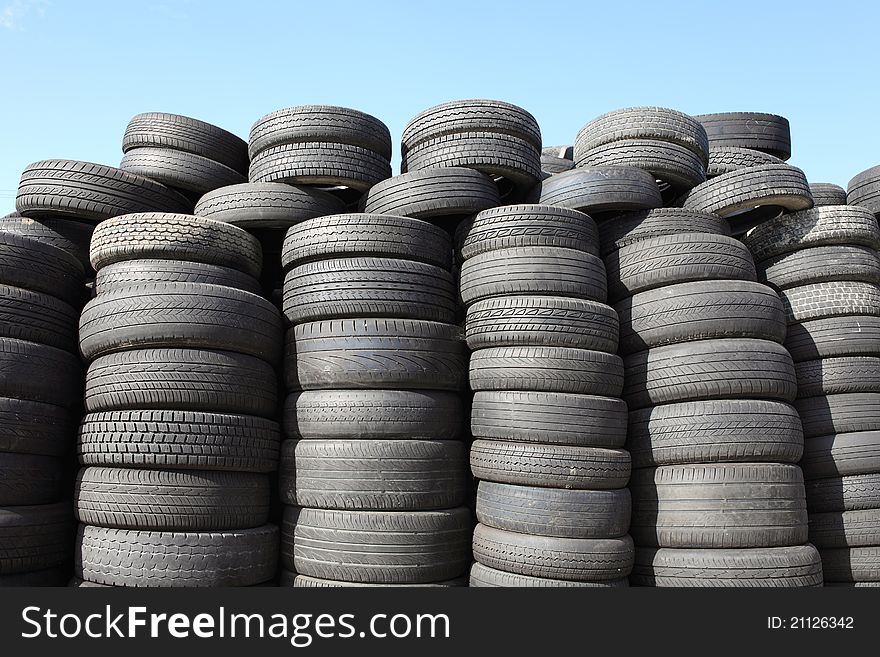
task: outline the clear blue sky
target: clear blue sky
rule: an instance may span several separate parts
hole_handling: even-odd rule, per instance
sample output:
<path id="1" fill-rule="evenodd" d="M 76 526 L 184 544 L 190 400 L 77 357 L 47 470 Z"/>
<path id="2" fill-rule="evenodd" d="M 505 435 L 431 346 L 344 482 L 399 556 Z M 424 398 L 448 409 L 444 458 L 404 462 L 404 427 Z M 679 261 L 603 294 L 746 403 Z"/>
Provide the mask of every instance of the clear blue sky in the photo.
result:
<path id="1" fill-rule="evenodd" d="M 880 162 L 880 50 L 876 45 L 880 8 L 869 2 L 690 1 L 530 2 L 479 0 L 432 2 L 321 0 L 278 2 L 207 0 L 145 0 L 138 2 L 87 0 L 0 0 L 0 66 L 3 94 L 0 103 L 0 214 L 12 208 L 20 171 L 28 162 L 45 158 L 72 158 L 118 165 L 122 134 L 129 117 L 141 111 L 166 111 L 193 116 L 219 125 L 245 138 L 252 123 L 264 113 L 287 106 L 312 103 L 345 105 L 374 114 L 388 124 L 396 143 L 407 120 L 422 109 L 449 99 L 481 97 L 507 100 L 530 110 L 540 122 L 545 144 L 570 143 L 581 126 L 597 114 L 619 107 L 654 104 L 696 113 L 743 110 L 766 111 L 788 116 L 792 126 L 794 164 L 803 168 L 811 181 L 845 184 L 852 175 Z"/>

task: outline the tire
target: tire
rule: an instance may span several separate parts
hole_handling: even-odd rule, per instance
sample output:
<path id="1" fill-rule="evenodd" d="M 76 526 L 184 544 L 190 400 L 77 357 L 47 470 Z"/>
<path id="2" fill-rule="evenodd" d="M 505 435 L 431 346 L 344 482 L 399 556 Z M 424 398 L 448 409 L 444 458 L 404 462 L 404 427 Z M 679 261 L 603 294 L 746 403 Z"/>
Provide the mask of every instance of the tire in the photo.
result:
<path id="1" fill-rule="evenodd" d="M 880 509 L 870 509 L 868 510 L 831 512 L 821 513 L 811 513 L 809 518 L 810 542 L 820 549 L 830 548 L 864 547 L 880 545 Z"/>
<path id="2" fill-rule="evenodd" d="M 287 586 L 297 588 L 378 588 L 376 587 L 431 588 L 467 587 L 467 579 L 462 577 L 442 582 L 435 582 L 416 584 L 403 584 L 393 585 L 338 581 L 314 578 L 297 574 L 283 569 L 279 586 Z"/>
<path id="3" fill-rule="evenodd" d="M 584 447 L 617 448 L 622 447 L 626 439 L 627 412 L 625 402 L 615 398 L 552 392 L 494 391 L 484 391 L 474 393 L 471 415 L 471 433 L 478 438 L 550 445 L 570 445 Z"/>
<path id="4" fill-rule="evenodd" d="M 658 107 L 636 107 L 615 110 L 604 114 L 587 123 L 577 134 L 574 150 L 574 159 L 578 166 L 582 166 L 582 159 L 585 153 L 600 146 L 623 140 L 638 139 L 673 143 L 685 147 L 698 156 L 703 165 L 707 161 L 709 153 L 709 145 L 705 129 L 692 117 L 675 110 Z"/>
<path id="5" fill-rule="evenodd" d="M 280 454 L 278 466 L 278 498 L 282 505 L 293 506 L 299 506 L 296 496 L 296 474 L 295 451 L 299 440 L 283 440 L 281 444 Z"/>
<path id="6" fill-rule="evenodd" d="M 603 258 L 620 249 L 644 240 L 684 233 L 703 233 L 728 236 L 730 231 L 727 221 L 713 214 L 677 208 L 660 208 L 624 214 L 601 222 L 598 227 L 598 233 L 601 246 L 601 254 Z"/>
<path id="7" fill-rule="evenodd" d="M 725 400 L 713 400 L 668 404 L 632 411 L 629 415 L 629 428 L 627 446 L 635 468 L 670 465 L 754 462 L 798 463 L 802 455 L 804 439 L 798 414 L 792 406 L 782 402 L 738 399 Z"/>
<path id="8" fill-rule="evenodd" d="M 251 276 L 233 268 L 208 264 L 175 260 L 139 259 L 119 262 L 103 267 L 96 274 L 95 285 L 96 294 L 104 294 L 134 285 L 170 283 L 191 283 L 226 286 L 259 295 L 262 291 L 259 281 Z"/>
<path id="9" fill-rule="evenodd" d="M 880 286 L 869 283 L 841 281 L 818 283 L 782 290 L 781 296 L 789 324 L 844 315 L 880 315 Z"/>
<path id="10" fill-rule="evenodd" d="M 639 169 L 624 167 L 593 167 L 591 168 L 578 168 L 555 175 L 543 181 L 541 186 L 540 203 L 582 211 L 588 214 L 616 213 L 645 210 L 661 207 L 663 203 L 660 191 L 653 177 L 648 173 Z"/>
<path id="11" fill-rule="evenodd" d="M 330 142 L 360 146 L 372 150 L 388 161 L 391 157 L 391 136 L 387 126 L 378 119 L 368 114 L 348 108 L 323 105 L 303 105 L 278 110 L 261 117 L 250 130 L 248 152 L 251 159 L 261 152 L 278 145 L 306 142 Z"/>
<path id="12" fill-rule="evenodd" d="M 499 205 L 501 200 L 497 184 L 487 175 L 472 168 L 447 168 L 415 171 L 390 178 L 375 185 L 369 190 L 364 202 L 364 213 L 374 214 L 397 215 L 427 220 L 448 217 L 465 217 Z"/>
<path id="13" fill-rule="evenodd" d="M 264 525 L 268 521 L 270 492 L 268 477 L 262 474 L 231 472 L 195 472 L 92 467 L 79 470 L 74 490 L 74 504 L 77 519 L 84 524 L 110 528 L 162 531 L 210 531 L 253 528 Z"/>
<path id="14" fill-rule="evenodd" d="M 847 189 L 847 204 L 858 206 L 865 208 L 875 216 L 880 215 L 880 167 L 873 167 L 858 174 L 849 181 Z"/>
<path id="15" fill-rule="evenodd" d="M 345 205 L 339 198 L 320 190 L 277 183 L 244 183 L 217 188 L 203 195 L 195 206 L 194 215 L 223 222 L 249 230 L 258 229 L 286 229 L 302 221 L 321 216 L 337 214 L 345 211 Z"/>
<path id="16" fill-rule="evenodd" d="M 823 583 L 822 566 L 818 551 L 811 544 L 802 546 L 740 549 L 698 549 L 640 548 L 636 550 L 635 563 L 630 581 L 637 586 L 692 588 L 792 588 L 821 587 Z"/>
<path id="17" fill-rule="evenodd" d="M 280 435 L 279 425 L 271 420 L 244 415 L 175 411 L 137 410 L 85 414 L 78 433 L 78 454 L 81 465 L 174 470 L 209 470 L 268 473 L 274 470 L 277 464 Z"/>
<path id="18" fill-rule="evenodd" d="M 623 364 L 620 358 L 613 354 L 589 350 L 559 347 L 493 347 L 474 352 L 471 357 L 469 375 L 471 389 L 476 392 L 505 390 L 545 392 L 555 392 L 619 397 L 623 386 Z"/>
<path id="19" fill-rule="evenodd" d="M 283 424 L 287 438 L 314 440 L 340 440 L 355 436 L 360 440 L 422 439 L 435 441 L 454 440 L 460 436 L 464 420 L 464 412 L 461 397 L 456 393 L 413 390 L 321 390 L 288 395 L 284 405 Z"/>
<path id="20" fill-rule="evenodd" d="M 469 586 L 474 587 L 532 588 L 550 588 L 573 587 L 589 588 L 608 587 L 628 587 L 628 582 L 625 578 L 603 582 L 584 582 L 528 576 L 510 573 L 485 566 L 479 563 L 474 563 L 471 568 Z"/>
<path id="21" fill-rule="evenodd" d="M 318 390 L 335 389 L 397 389 L 460 390 L 465 384 L 468 361 L 464 344 L 458 338 L 458 326 L 417 320 L 362 319 L 301 324 L 288 331 L 285 373 L 288 389 Z"/>
<path id="22" fill-rule="evenodd" d="M 256 295 L 226 287 L 184 283 L 159 283 L 132 286 L 98 296 L 86 305 L 80 319 L 80 347 L 83 357 L 89 361 L 109 353 L 136 348 L 190 348 L 225 350 L 259 357 L 271 363 L 277 362 L 281 351 L 281 319 L 277 310 L 271 303 Z"/>
<path id="23" fill-rule="evenodd" d="M 569 581 L 608 582 L 627 577 L 632 569 L 634 551 L 632 539 L 628 536 L 610 539 L 584 539 L 534 536 L 497 529 L 478 524 L 474 530 L 473 543 L 474 558 L 479 563 L 490 568 L 520 575 Z"/>
<path id="24" fill-rule="evenodd" d="M 461 266 L 460 283 L 461 298 L 466 305 L 493 297 L 504 296 L 537 295 L 572 297 L 605 303 L 607 295 L 605 269 L 598 257 L 579 251 L 557 247 L 518 247 L 487 252 L 469 259 Z"/>
<path id="25" fill-rule="evenodd" d="M 69 560 L 74 524 L 71 506 L 68 501 L 52 504 L 0 508 L 0 576 L 12 575 L 59 566 Z"/>
<path id="26" fill-rule="evenodd" d="M 707 178 L 712 178 L 732 172 L 769 164 L 783 164 L 784 160 L 769 154 L 747 148 L 741 148 L 726 146 L 712 146 L 709 153 L 709 162 L 706 172 Z"/>
<path id="27" fill-rule="evenodd" d="M 845 189 L 835 184 L 829 183 L 811 183 L 809 188 L 814 199 L 814 207 L 829 206 L 845 206 L 847 203 L 847 195 Z"/>
<path id="28" fill-rule="evenodd" d="M 316 578 L 366 583 L 413 584 L 446 580 L 464 574 L 470 562 L 471 515 L 468 509 L 460 508 L 440 511 L 391 512 L 367 511 L 327 511 L 311 509 L 286 510 L 282 549 L 283 563 L 289 570 L 293 564 L 297 573 Z M 290 563 L 291 551 L 294 563 Z"/>
<path id="29" fill-rule="evenodd" d="M 305 221 L 289 229 L 284 241 L 281 261 L 285 270 L 314 261 L 358 257 L 380 257 L 415 261 L 447 269 L 452 267 L 452 245 L 448 234 L 443 230 L 424 221 L 410 218 L 387 215 L 351 213 L 317 218 Z"/>
<path id="30" fill-rule="evenodd" d="M 88 258 L 89 244 L 95 225 L 74 219 L 56 218 L 46 218 L 34 219 L 16 215 L 0 218 L 0 231 L 14 233 L 60 249 L 74 256 L 83 266 L 84 271 L 91 271 L 91 265 Z"/>
<path id="31" fill-rule="evenodd" d="M 758 264 L 757 268 L 760 280 L 765 280 L 781 290 L 799 286 L 837 281 L 864 282 L 876 285 L 880 284 L 880 257 L 876 250 L 857 246 L 824 246 L 805 249 L 784 255 Z"/>
<path id="32" fill-rule="evenodd" d="M 802 399 L 824 395 L 856 393 L 880 393 L 880 357 L 853 356 L 849 357 L 826 358 L 818 360 L 800 362 L 795 365 L 798 387 L 798 397 Z"/>
<path id="33" fill-rule="evenodd" d="M 859 583 L 880 582 L 880 546 L 830 550 L 821 550 L 820 552 L 825 580 L 829 582 L 854 582 Z"/>
<path id="34" fill-rule="evenodd" d="M 802 420 L 805 438 L 811 438 L 841 433 L 862 432 L 872 432 L 880 430 L 880 393 L 843 393 L 797 400 L 793 403 Z"/>
<path id="35" fill-rule="evenodd" d="M 806 486 L 806 492 L 809 508 L 812 513 L 867 510 L 880 508 L 880 474 L 875 473 L 835 477 L 830 477 L 807 481 Z"/>
<path id="36" fill-rule="evenodd" d="M 631 471 L 629 453 L 621 449 L 608 449 L 562 445 L 521 443 L 497 440 L 475 440 L 472 444 L 470 454 L 471 471 L 476 478 L 489 482 L 559 489 L 590 490 L 613 490 L 625 488 Z"/>
<path id="37" fill-rule="evenodd" d="M 616 538 L 625 535 L 629 527 L 630 513 L 630 495 L 628 489 L 610 490 L 572 490 L 526 486 L 485 481 L 481 481 L 477 490 L 476 513 L 478 521 L 488 527 L 532 535 L 582 539 Z"/>
<path id="38" fill-rule="evenodd" d="M 78 530 L 74 569 L 75 575 L 84 580 L 107 585 L 133 587 L 224 587 L 256 585 L 273 578 L 277 566 L 279 529 L 273 525 L 264 525 L 258 528 L 228 531 L 194 532 L 151 531 L 102 528 L 82 524 Z"/>
<path id="39" fill-rule="evenodd" d="M 704 162 L 699 155 L 687 147 L 674 143 L 648 139 L 628 139 L 609 143 L 579 154 L 576 166 L 585 167 L 617 166 L 637 168 L 646 171 L 656 178 L 661 185 L 661 190 L 668 189 L 673 192 L 685 192 L 706 180 L 706 171 Z"/>
<path id="40" fill-rule="evenodd" d="M 139 147 L 124 153 L 119 169 L 154 180 L 174 189 L 198 196 L 222 187 L 247 182 L 247 176 L 223 164 L 196 154 L 164 148 Z"/>
<path id="41" fill-rule="evenodd" d="M 69 566 L 62 565 L 50 568 L 21 573 L 10 575 L 0 575 L 0 588 L 9 587 L 61 587 L 67 585 L 69 578 Z"/>
<path id="42" fill-rule="evenodd" d="M 786 160 L 791 156 L 791 141 L 789 121 L 782 116 L 753 112 L 730 112 L 693 116 L 704 126 L 711 147 L 726 146 L 751 149 L 764 152 Z"/>
<path id="43" fill-rule="evenodd" d="M 179 260 L 231 267 L 254 277 L 259 277 L 262 261 L 260 245 L 256 239 L 241 228 L 222 222 L 189 215 L 180 215 L 157 213 L 134 214 L 101 223 L 93 234 L 90 251 L 91 262 L 96 270 L 120 261 L 148 259 Z"/>
<path id="44" fill-rule="evenodd" d="M 536 346 L 569 347 L 616 353 L 618 345 L 619 322 L 615 311 L 607 305 L 583 299 L 531 295 L 488 298 L 475 303 L 468 308 L 466 323 L 466 340 L 471 351 L 491 347 Z"/>
<path id="45" fill-rule="evenodd" d="M 609 284 L 609 297 L 615 300 L 657 288 L 679 283 L 710 280 L 731 280 L 756 281 L 756 274 L 751 255 L 743 245 L 733 238 L 719 235 L 685 233 L 643 240 L 622 248 L 606 256 L 605 263 Z"/>
<path id="46" fill-rule="evenodd" d="M 748 398 L 793 402 L 798 391 L 794 365 L 787 351 L 779 344 L 765 340 L 745 339 L 717 339 L 670 345 L 631 354 L 624 361 L 626 380 L 623 397 L 631 410 L 659 404 L 710 399 Z"/>
<path id="47" fill-rule="evenodd" d="M 82 266 L 74 256 L 58 248 L 27 237 L 0 231 L 0 279 L 4 284 L 53 296 L 74 307 L 79 307 L 84 296 L 84 272 Z"/>
<path id="48" fill-rule="evenodd" d="M 72 437 L 74 433 L 74 423 L 70 413 L 62 407 L 51 404 L 0 397 L 0 452 L 54 456 L 66 456 L 72 451 Z"/>
<path id="49" fill-rule="evenodd" d="M 192 204 L 185 196 L 158 182 L 123 170 L 98 164 L 68 160 L 43 160 L 28 165 L 23 172 L 16 197 L 16 208 L 23 216 L 42 217 L 67 217 L 98 222 L 117 216 L 131 213 L 152 212 L 186 213 L 192 210 Z"/>
<path id="50" fill-rule="evenodd" d="M 797 323 L 789 324 L 785 345 L 796 362 L 844 356 L 873 356 L 880 355 L 880 316 L 870 315 L 848 315 L 837 317 L 830 317 Z"/>
<path id="51" fill-rule="evenodd" d="M 800 468 L 794 465 L 769 463 L 664 466 L 634 471 L 630 486 L 633 500 L 632 537 L 639 545 L 670 548 L 754 548 L 799 545 L 807 541 L 807 505 L 804 495 L 804 481 Z"/>
<path id="52" fill-rule="evenodd" d="M 625 354 L 666 345 L 705 339 L 734 338 L 754 338 L 783 343 L 786 331 L 786 321 L 781 300 L 772 288 L 748 281 L 703 281 L 675 284 L 636 294 L 616 304 L 614 308 L 620 318 L 620 353 Z"/>
<path id="53" fill-rule="evenodd" d="M 330 440 L 300 440 L 296 447 L 296 499 L 298 504 L 308 508 L 389 511 L 415 511 L 452 508 L 464 503 L 466 490 L 466 451 L 463 444 L 457 441 L 356 439 L 334 439 Z"/>
<path id="54" fill-rule="evenodd" d="M 840 245 L 847 246 L 862 246 L 874 249 L 880 248 L 880 229 L 874 216 L 863 208 L 851 206 L 826 206 L 784 215 L 755 227 L 742 237 L 743 243 L 749 248 L 757 263 L 786 253 L 812 247 Z"/>
<path id="55" fill-rule="evenodd" d="M 540 159 L 541 167 L 542 179 L 558 173 L 570 170 L 574 168 L 574 162 L 569 159 L 546 155 L 542 154 Z"/>
<path id="56" fill-rule="evenodd" d="M 560 159 L 564 159 L 569 161 L 573 161 L 573 146 L 569 145 L 563 145 L 561 146 L 542 146 L 541 152 L 542 156 L 551 156 Z"/>
<path id="57" fill-rule="evenodd" d="M 811 438 L 805 441 L 804 455 L 801 464 L 806 479 L 811 480 L 823 478 L 880 473 L 880 431 L 866 431 L 862 432 L 843 433 Z"/>
<path id="58" fill-rule="evenodd" d="M 56 502 L 65 496 L 65 463 L 60 459 L 50 456 L 26 454 L 4 453 L 0 452 L 0 507 L 9 507 L 46 504 Z"/>
<path id="59" fill-rule="evenodd" d="M 274 418 L 277 410 L 277 376 L 271 365 L 260 358 L 232 352 L 185 349 L 137 349 L 105 355 L 93 361 L 86 374 L 84 405 L 87 412 L 126 410 L 172 410 L 232 413 Z"/>
<path id="60" fill-rule="evenodd" d="M 77 326 L 79 311 L 70 305 L 52 296 L 0 283 L 0 337 L 27 341 L 47 345 L 75 353 L 78 348 Z"/>
<path id="61" fill-rule="evenodd" d="M 57 405 L 69 409 L 76 408 L 80 402 L 82 387 L 82 371 L 79 358 L 70 353 L 54 347 L 8 338 L 0 338 L 0 397 L 4 397 Z"/>

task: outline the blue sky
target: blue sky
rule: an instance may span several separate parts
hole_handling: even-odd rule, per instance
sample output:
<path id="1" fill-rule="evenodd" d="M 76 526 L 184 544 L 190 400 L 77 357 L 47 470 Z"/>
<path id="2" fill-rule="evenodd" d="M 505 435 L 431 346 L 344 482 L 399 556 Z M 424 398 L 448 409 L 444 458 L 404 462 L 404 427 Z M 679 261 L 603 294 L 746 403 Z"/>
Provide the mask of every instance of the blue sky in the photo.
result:
<path id="1" fill-rule="evenodd" d="M 615 108 L 648 104 L 672 107 L 691 113 L 745 110 L 774 112 L 787 116 L 792 123 L 793 163 L 803 168 L 811 181 L 844 184 L 857 172 L 880 163 L 880 84 L 880 52 L 875 43 L 880 10 L 874 3 L 839 0 L 835 2 L 673 2 L 529 2 L 482 0 L 433 2 L 318 0 L 284 2 L 179 0 L 129 2 L 102 0 L 0 0 L 0 66 L 3 93 L 0 105 L 0 214 L 12 209 L 20 171 L 28 162 L 45 158 L 72 158 L 118 165 L 123 131 L 129 118 L 142 110 L 182 113 L 214 123 L 245 137 L 252 123 L 265 113 L 286 106 L 311 103 L 344 105 L 374 114 L 389 126 L 396 143 L 407 120 L 422 109 L 446 100 L 480 97 L 508 100 L 530 110 L 540 122 L 545 144 L 570 143 L 581 126 L 596 115 Z"/>

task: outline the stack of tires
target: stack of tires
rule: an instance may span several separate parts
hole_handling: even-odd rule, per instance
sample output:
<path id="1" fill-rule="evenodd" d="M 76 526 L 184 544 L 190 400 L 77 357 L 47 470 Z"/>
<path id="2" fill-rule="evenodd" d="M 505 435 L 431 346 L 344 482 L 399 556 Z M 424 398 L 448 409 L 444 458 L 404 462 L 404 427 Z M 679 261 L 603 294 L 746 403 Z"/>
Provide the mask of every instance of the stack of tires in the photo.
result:
<path id="1" fill-rule="evenodd" d="M 73 436 L 82 391 L 82 371 L 77 353 L 76 332 L 79 302 L 84 292 L 84 272 L 76 257 L 56 247 L 14 233 L 0 232 L 0 586 L 61 585 L 67 580 L 70 566 L 70 551 L 74 525 L 69 498 Z"/>
<path id="2" fill-rule="evenodd" d="M 256 294 L 261 252 L 255 239 L 235 226 L 194 216 L 153 213 L 118 217 L 99 224 L 92 239 L 91 260 L 97 272 L 96 297 L 85 306 L 80 319 L 80 350 L 88 365 L 84 399 L 86 413 L 79 428 L 78 455 L 82 467 L 75 485 L 75 511 L 80 522 L 75 553 L 75 577 L 89 585 L 134 586 L 244 586 L 265 583 L 275 576 L 278 554 L 278 528 L 269 524 L 270 474 L 277 466 L 280 432 L 274 418 L 277 405 L 277 365 L 281 351 L 281 320 L 277 309 Z"/>
<path id="3" fill-rule="evenodd" d="M 781 292 L 787 314 L 788 336 L 785 343 L 795 361 L 798 381 L 798 407 L 806 436 L 802 467 L 806 478 L 811 540 L 820 550 L 826 582 L 880 586 L 880 427 L 880 255 L 880 235 L 875 217 L 863 206 L 832 205 L 799 212 L 766 223 L 749 232 L 743 239 L 758 259 L 758 274 Z"/>
<path id="4" fill-rule="evenodd" d="M 220 128 L 199 120 L 179 115 L 157 112 L 137 114 L 128 124 L 123 137 L 121 169 L 154 180 L 179 191 L 191 201 L 187 213 L 202 195 L 217 188 L 247 181 L 248 165 L 247 145 L 242 139 Z"/>
<path id="5" fill-rule="evenodd" d="M 456 294 L 451 272 L 452 244 L 446 232 L 421 220 L 391 215 L 345 214 L 307 220 L 289 229 L 281 258 L 286 271 L 283 306 L 288 324 L 285 376 L 289 394 L 285 404 L 280 490 L 285 509 L 282 537 L 283 584 L 295 586 L 459 585 L 470 560 L 471 512 L 462 506 L 467 493 L 466 450 L 461 435 L 464 414 L 460 392 L 464 384 L 466 358 L 458 327 Z"/>
<path id="6" fill-rule="evenodd" d="M 584 213 L 542 205 L 512 205 L 484 211 L 460 228 L 457 245 L 462 259 L 460 296 L 467 306 L 466 333 L 471 353 L 470 384 L 473 391 L 471 468 L 479 482 L 476 511 L 479 522 L 473 540 L 471 586 L 624 586 L 632 565 L 633 545 L 627 533 L 630 519 L 629 456 L 622 448 L 626 431 L 626 406 L 619 398 L 623 383 L 622 361 L 616 354 L 618 331 L 617 314 L 606 304 L 606 282 L 593 220 Z"/>

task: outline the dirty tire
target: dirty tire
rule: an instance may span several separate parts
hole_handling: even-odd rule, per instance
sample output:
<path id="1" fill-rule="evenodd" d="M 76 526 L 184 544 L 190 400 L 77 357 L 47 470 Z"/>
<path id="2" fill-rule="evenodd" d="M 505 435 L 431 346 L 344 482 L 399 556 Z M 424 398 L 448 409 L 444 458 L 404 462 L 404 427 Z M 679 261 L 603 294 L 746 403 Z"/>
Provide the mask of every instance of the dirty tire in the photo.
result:
<path id="1" fill-rule="evenodd" d="M 659 208 L 637 212 L 627 213 L 605 220 L 598 225 L 598 233 L 601 246 L 601 254 L 603 258 L 613 252 L 643 240 L 683 233 L 704 233 L 718 235 L 729 235 L 730 230 L 727 221 L 710 213 L 678 208 Z"/>
<path id="2" fill-rule="evenodd" d="M 843 206 L 847 205 L 847 197 L 846 190 L 838 185 L 830 183 L 810 183 L 810 190 L 814 200 L 814 207 L 829 206 Z"/>
<path id="3" fill-rule="evenodd" d="M 124 153 L 119 169 L 154 180 L 170 187 L 198 197 L 210 191 L 226 186 L 247 182 L 247 175 L 218 162 L 196 154 L 164 148 L 146 147 L 139 147 Z"/>
<path id="4" fill-rule="evenodd" d="M 855 393 L 880 393 L 880 357 L 862 356 L 848 356 L 827 358 L 796 363 L 795 367 L 798 385 L 798 395 L 800 399 L 828 395 Z"/>
<path id="5" fill-rule="evenodd" d="M 84 271 L 80 262 L 72 255 L 60 249 L 32 238 L 12 233 L 0 232 L 0 279 L 4 284 L 34 291 L 53 296 L 78 308 L 84 295 Z"/>
<path id="6" fill-rule="evenodd" d="M 759 279 L 764 280 L 780 289 L 786 289 L 799 286 L 836 281 L 864 282 L 874 284 L 880 284 L 880 256 L 875 249 L 857 246 L 824 246 L 804 249 L 777 257 L 757 264 Z"/>
<path id="7" fill-rule="evenodd" d="M 880 167 L 873 167 L 858 174 L 849 181 L 847 189 L 847 203 L 851 205 L 863 207 L 876 216 L 880 214 Z"/>
<path id="8" fill-rule="evenodd" d="M 47 345 L 76 353 L 78 341 L 76 330 L 79 311 L 68 303 L 50 295 L 0 283 L 0 337 L 27 341 Z"/>
<path id="9" fill-rule="evenodd" d="M 194 210 L 195 215 L 227 223 L 247 229 L 285 229 L 307 219 L 344 212 L 346 206 L 339 198 L 320 190 L 277 183 L 242 183 L 212 190 L 201 197 Z"/>
<path id="10" fill-rule="evenodd" d="M 80 360 L 71 353 L 54 347 L 10 338 L 0 338 L 0 397 L 5 397 L 52 404 L 68 408 L 76 408 L 80 402 L 82 386 L 82 370 Z"/>
<path id="11" fill-rule="evenodd" d="M 656 178 L 662 185 L 678 193 L 685 192 L 706 180 L 706 171 L 703 159 L 691 149 L 675 143 L 649 139 L 626 139 L 599 146 L 579 154 L 576 166 L 583 167 L 617 166 L 637 168 L 646 171 Z"/>
<path id="12" fill-rule="evenodd" d="M 663 203 L 660 191 L 652 175 L 639 169 L 624 167 L 592 167 L 590 168 L 578 168 L 552 176 L 541 183 L 540 203 L 578 210 L 586 213 L 623 212 L 645 210 L 662 207 Z"/>
<path id="13" fill-rule="evenodd" d="M 391 177 L 391 167 L 388 159 L 371 150 L 359 146 L 318 141 L 280 144 L 259 152 L 252 159 L 249 172 L 249 183 L 269 183 L 274 182 L 301 185 L 344 187 L 363 193 L 379 182 Z"/>
<path id="14" fill-rule="evenodd" d="M 819 513 L 841 511 L 855 511 L 875 509 L 880 508 L 880 473 L 840 476 L 807 481 L 805 486 L 807 499 L 811 513 Z"/>
<path id="15" fill-rule="evenodd" d="M 755 112 L 728 112 L 700 115 L 692 117 L 702 124 L 708 136 L 710 147 L 727 146 L 752 149 L 768 153 L 787 161 L 791 154 L 791 141 L 789 121 L 781 116 Z"/>
<path id="16" fill-rule="evenodd" d="M 258 279 L 233 268 L 201 263 L 175 260 L 139 259 L 119 262 L 101 268 L 97 273 L 94 284 L 97 294 L 104 294 L 133 285 L 163 283 L 193 283 L 231 287 L 255 294 L 261 294 L 262 290 Z"/>
<path id="17" fill-rule="evenodd" d="M 548 588 L 571 587 L 593 588 L 604 587 L 628 587 L 628 581 L 624 578 L 616 580 L 610 580 L 603 582 L 585 582 L 569 580 L 554 579 L 517 574 L 495 569 L 476 562 L 471 566 L 469 585 L 471 587 L 533 588 Z"/>
<path id="18" fill-rule="evenodd" d="M 780 294 L 785 309 L 788 322 L 792 324 L 833 317 L 853 315 L 880 315 L 880 286 L 872 283 L 841 281 L 834 281 L 804 285 L 784 290 Z"/>
<path id="19" fill-rule="evenodd" d="M 65 497 L 66 492 L 65 481 L 65 461 L 49 456 L 0 452 L 0 507 L 10 507 L 53 503 Z"/>
<path id="20" fill-rule="evenodd" d="M 824 549 L 820 551 L 824 575 L 826 582 L 855 582 L 859 584 L 876 583 L 880 582 L 880 546 L 841 549 Z"/>
<path id="21" fill-rule="evenodd" d="M 801 418 L 805 437 L 809 438 L 844 433 L 880 430 L 880 393 L 842 393 L 797 400 L 793 403 Z"/>
<path id="22" fill-rule="evenodd" d="M 49 568 L 62 564 L 69 560 L 74 524 L 70 502 L 61 502 L 53 504 L 10 507 L 0 508 L 0 575 L 5 576 Z"/>
<path id="23" fill-rule="evenodd" d="M 811 438 L 805 441 L 804 455 L 800 464 L 806 480 L 866 474 L 880 473 L 880 431 L 864 431 L 830 435 Z"/>
<path id="24" fill-rule="evenodd" d="M 424 219 L 430 219 L 446 217 L 465 217 L 499 205 L 501 201 L 498 188 L 492 178 L 477 170 L 458 167 L 414 171 L 390 178 L 374 185 L 369 191 L 364 202 L 364 213 L 394 215 Z"/>
<path id="25" fill-rule="evenodd" d="M 865 510 L 828 512 L 822 513 L 810 513 L 809 523 L 810 535 L 810 542 L 819 548 L 834 548 L 863 547 L 880 545 L 880 509 L 869 509 Z"/>
<path id="26" fill-rule="evenodd" d="M 715 146 L 710 149 L 708 166 L 706 172 L 708 179 L 734 171 L 770 164 L 782 164 L 784 160 L 769 154 L 751 149 L 726 146 Z"/>
<path id="27" fill-rule="evenodd" d="M 75 425 L 71 414 L 62 407 L 50 404 L 31 401 L 0 397 L 0 451 L 12 453 L 52 456 L 67 456 L 71 450 L 71 437 Z"/>

